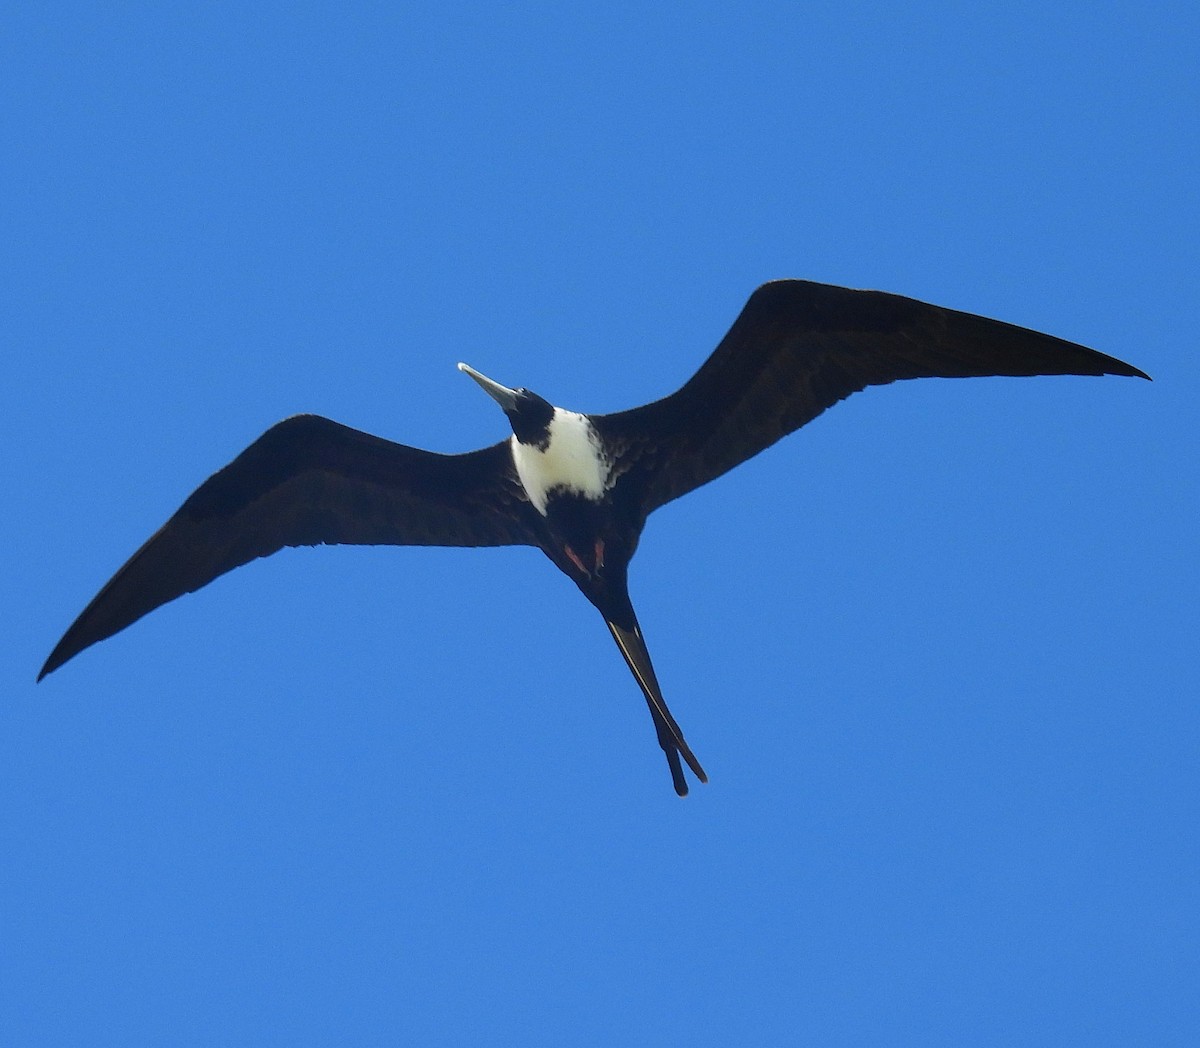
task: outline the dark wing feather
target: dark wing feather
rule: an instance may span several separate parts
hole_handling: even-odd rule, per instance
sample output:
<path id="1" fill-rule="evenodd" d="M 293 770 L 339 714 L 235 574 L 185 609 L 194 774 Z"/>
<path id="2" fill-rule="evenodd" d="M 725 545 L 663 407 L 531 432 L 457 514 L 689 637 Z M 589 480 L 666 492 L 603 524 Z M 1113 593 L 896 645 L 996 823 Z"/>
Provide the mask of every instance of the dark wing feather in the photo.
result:
<path id="1" fill-rule="evenodd" d="M 756 290 L 724 339 L 701 369 L 676 394 L 629 411 L 592 418 L 598 429 L 617 451 L 618 467 L 629 475 L 646 513 L 714 479 L 799 428 L 842 399 L 869 386 L 912 378 L 1052 375 L 1057 374 L 1146 376 L 1138 369 L 1091 349 L 1020 327 L 878 291 L 859 291 L 804 281 L 786 280 L 769 283 Z"/>
<path id="2" fill-rule="evenodd" d="M 193 493 L 173 517 L 132 556 L 85 609 L 52 652 L 39 679 L 87 647 L 118 632 L 158 606 L 201 587 L 234 568 L 289 546 L 328 544 L 479 546 L 537 544 L 526 524 L 532 511 L 515 475 L 507 442 L 462 455 L 440 455 L 394 443 L 317 416 L 303 414 L 278 423 Z"/>

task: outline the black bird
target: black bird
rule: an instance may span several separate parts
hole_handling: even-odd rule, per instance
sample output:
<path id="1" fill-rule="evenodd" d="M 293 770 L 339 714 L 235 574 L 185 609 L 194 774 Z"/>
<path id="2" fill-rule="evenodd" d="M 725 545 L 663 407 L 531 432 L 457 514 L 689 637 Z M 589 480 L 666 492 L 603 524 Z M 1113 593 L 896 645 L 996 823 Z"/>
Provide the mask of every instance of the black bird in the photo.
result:
<path id="1" fill-rule="evenodd" d="M 89 646 L 120 631 L 147 613 L 233 569 L 289 545 L 352 544 L 467 546 L 538 546 L 599 610 L 645 697 L 678 794 L 688 793 L 680 757 L 702 783 L 708 779 L 666 706 L 629 596 L 626 573 L 649 513 L 747 460 L 856 391 L 906 378 L 1075 374 L 1149 377 L 1129 364 L 1082 346 L 1027 329 L 882 292 L 857 290 L 784 279 L 758 288 L 712 356 L 680 390 L 656 402 L 614 414 L 588 415 L 567 411 L 522 388 L 510 389 L 459 363 L 505 411 L 514 436 L 482 450 L 448 456 L 400 445 L 311 414 L 292 417 L 274 426 L 192 494 L 174 516 L 134 554 L 83 611 L 48 657 L 38 680 Z"/>

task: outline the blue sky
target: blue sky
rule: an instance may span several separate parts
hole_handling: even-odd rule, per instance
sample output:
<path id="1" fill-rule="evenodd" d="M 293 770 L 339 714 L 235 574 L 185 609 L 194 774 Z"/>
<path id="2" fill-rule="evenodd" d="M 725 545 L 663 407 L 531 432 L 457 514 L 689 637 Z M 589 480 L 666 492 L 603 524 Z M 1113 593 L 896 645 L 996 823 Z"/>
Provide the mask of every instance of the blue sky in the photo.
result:
<path id="1" fill-rule="evenodd" d="M 1194 1044 L 1200 1033 L 1197 810 L 1197 189 L 1200 18 L 1191 4 L 826 5 L 250 4 L 70 4 L 10 11 L 1 48 L 0 431 L 9 511 L 2 516 L 7 637 L 0 663 L 0 1040 L 15 1045 L 737 1044 L 926 1045 Z M 232 574 L 82 655 L 35 688 L 40 663 L 88 598 L 196 485 L 282 416 L 308 410 L 416 446 L 461 451 L 502 438 L 506 422 L 455 361 L 582 411 L 614 411 L 666 394 L 703 362 L 757 283 L 784 275 L 893 291 L 1052 332 L 1136 363 L 1156 381 L 1077 378 L 910 383 L 857 395 L 765 455 L 653 517 L 632 570 L 632 592 L 667 696 L 712 782 L 676 799 L 641 699 L 596 613 L 536 550 L 292 550 Z"/>

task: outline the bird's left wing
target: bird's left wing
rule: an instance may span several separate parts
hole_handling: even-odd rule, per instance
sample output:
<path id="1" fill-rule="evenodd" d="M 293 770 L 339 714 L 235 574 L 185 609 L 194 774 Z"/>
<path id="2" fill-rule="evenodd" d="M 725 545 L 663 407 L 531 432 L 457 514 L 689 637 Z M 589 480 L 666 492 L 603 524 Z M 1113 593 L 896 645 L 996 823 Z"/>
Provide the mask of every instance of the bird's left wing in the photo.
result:
<path id="1" fill-rule="evenodd" d="M 507 442 L 461 455 L 441 455 L 387 441 L 318 416 L 300 415 L 278 423 L 198 488 L 169 521 L 130 558 L 78 617 L 46 661 L 38 680 L 87 647 L 120 631 L 149 612 L 239 566 L 289 546 L 328 544 L 478 546 L 537 544 L 529 524 L 533 512 L 515 474 Z"/>

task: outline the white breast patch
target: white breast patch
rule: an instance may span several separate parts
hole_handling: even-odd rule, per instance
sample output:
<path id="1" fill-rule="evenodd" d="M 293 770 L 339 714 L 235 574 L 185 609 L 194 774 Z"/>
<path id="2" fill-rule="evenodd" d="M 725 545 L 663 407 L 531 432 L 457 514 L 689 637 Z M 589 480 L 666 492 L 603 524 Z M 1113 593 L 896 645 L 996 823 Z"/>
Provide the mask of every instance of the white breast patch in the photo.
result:
<path id="1" fill-rule="evenodd" d="M 519 478 L 534 507 L 545 517 L 549 493 L 557 490 L 569 491 L 597 501 L 602 498 L 610 485 L 611 467 L 605 456 L 598 436 L 585 415 L 556 408 L 549 426 L 549 441 L 545 450 L 520 443 L 515 435 L 511 438 L 512 455 Z"/>

